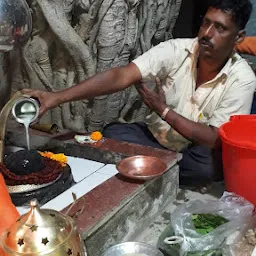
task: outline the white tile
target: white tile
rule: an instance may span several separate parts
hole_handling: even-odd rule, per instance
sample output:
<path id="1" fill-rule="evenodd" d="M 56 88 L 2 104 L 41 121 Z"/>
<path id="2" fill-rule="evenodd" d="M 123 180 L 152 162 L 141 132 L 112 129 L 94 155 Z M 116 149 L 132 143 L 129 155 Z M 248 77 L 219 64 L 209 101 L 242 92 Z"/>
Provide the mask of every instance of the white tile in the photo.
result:
<path id="1" fill-rule="evenodd" d="M 43 208 L 51 209 L 55 210 L 60 211 L 73 202 L 72 192 L 71 189 L 69 189 L 67 190 L 58 196 L 48 202 L 42 206 L 40 207 Z"/>
<path id="2" fill-rule="evenodd" d="M 88 177 L 71 188 L 73 192 L 77 195 L 78 198 L 87 193 L 104 182 L 110 178 L 108 176 L 97 173 L 94 173 Z"/>
<path id="3" fill-rule="evenodd" d="M 103 167 L 96 171 L 96 173 L 98 173 L 110 176 L 111 177 L 117 174 L 118 172 L 117 168 L 116 170 L 116 165 L 114 164 L 108 164 L 104 166 Z"/>
<path id="4" fill-rule="evenodd" d="M 77 198 L 79 198 L 87 193 L 102 183 L 110 178 L 108 175 L 105 175 L 97 173 L 94 173 L 89 176 L 69 189 L 50 201 L 44 205 L 43 204 L 42 208 L 46 208 L 53 209 L 59 211 L 63 209 L 73 202 L 72 192 L 76 194 Z"/>
<path id="5" fill-rule="evenodd" d="M 90 175 L 96 171 L 100 168 L 104 166 L 104 164 L 99 162 L 93 161 L 86 159 L 75 157 L 68 156 L 68 163 L 71 169 L 75 182 L 79 182 Z"/>

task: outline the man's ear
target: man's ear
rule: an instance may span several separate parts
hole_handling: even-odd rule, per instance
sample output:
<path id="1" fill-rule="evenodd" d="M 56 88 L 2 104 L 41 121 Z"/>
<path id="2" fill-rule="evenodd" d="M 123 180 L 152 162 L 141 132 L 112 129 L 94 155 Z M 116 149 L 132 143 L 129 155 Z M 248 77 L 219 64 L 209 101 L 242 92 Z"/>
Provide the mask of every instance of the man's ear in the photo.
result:
<path id="1" fill-rule="evenodd" d="M 243 42 L 245 38 L 246 34 L 246 31 L 244 30 L 240 30 L 237 35 L 236 40 L 236 44 L 239 44 Z"/>

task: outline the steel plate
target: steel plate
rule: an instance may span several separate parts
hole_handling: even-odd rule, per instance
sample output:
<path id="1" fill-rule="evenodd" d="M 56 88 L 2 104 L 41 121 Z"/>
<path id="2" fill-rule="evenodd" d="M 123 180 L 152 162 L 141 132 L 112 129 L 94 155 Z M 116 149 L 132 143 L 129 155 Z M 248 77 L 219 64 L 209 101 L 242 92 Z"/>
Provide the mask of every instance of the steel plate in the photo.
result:
<path id="1" fill-rule="evenodd" d="M 124 243 L 118 244 L 111 247 L 104 253 L 104 256 L 136 256 L 164 256 L 158 249 L 152 246 L 145 243 L 137 242 L 126 242 Z"/>

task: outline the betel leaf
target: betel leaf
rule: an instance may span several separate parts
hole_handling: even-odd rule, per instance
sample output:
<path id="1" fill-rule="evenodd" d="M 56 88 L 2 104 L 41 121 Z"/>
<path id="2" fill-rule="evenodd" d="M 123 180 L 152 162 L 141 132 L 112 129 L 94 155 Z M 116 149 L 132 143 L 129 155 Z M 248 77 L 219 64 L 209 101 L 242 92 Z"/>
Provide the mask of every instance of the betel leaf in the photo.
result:
<path id="1" fill-rule="evenodd" d="M 214 214 L 193 214 L 192 216 L 192 220 L 196 231 L 200 234 L 204 235 L 212 231 L 221 225 L 222 225 L 228 222 L 224 217 Z"/>

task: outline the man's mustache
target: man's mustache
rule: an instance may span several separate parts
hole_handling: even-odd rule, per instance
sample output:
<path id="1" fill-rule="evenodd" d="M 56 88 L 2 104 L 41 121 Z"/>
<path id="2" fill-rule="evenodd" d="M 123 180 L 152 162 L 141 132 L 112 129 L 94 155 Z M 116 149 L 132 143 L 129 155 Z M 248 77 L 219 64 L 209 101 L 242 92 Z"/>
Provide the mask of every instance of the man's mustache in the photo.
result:
<path id="1" fill-rule="evenodd" d="M 212 44 L 208 38 L 203 37 L 203 39 L 202 37 L 199 41 L 199 44 L 205 44 L 209 46 L 210 48 L 214 48 L 213 44 Z"/>

